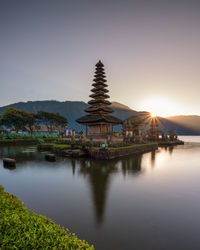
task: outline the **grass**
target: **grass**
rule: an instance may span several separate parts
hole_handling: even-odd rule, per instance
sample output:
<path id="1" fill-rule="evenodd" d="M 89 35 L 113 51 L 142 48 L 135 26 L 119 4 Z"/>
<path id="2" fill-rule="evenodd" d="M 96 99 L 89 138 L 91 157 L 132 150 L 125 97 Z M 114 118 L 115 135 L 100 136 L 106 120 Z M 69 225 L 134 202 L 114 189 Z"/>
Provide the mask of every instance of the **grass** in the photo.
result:
<path id="1" fill-rule="evenodd" d="M 42 143 L 41 145 L 48 147 L 55 148 L 62 148 L 60 149 L 65 148 L 71 148 L 71 145 L 69 144 L 64 144 L 50 143 Z"/>
<path id="2" fill-rule="evenodd" d="M 112 147 L 112 146 L 107 148 L 109 151 L 120 150 L 132 149 L 137 148 L 144 148 L 142 147 L 157 145 L 157 142 L 152 142 L 148 143 L 139 144 L 131 145 L 127 145 L 116 147 Z M 92 150 L 93 151 L 99 150 L 101 148 L 99 147 L 93 147 Z"/>
<path id="3" fill-rule="evenodd" d="M 0 143 L 11 143 L 24 142 L 28 142 L 26 141 L 30 142 L 34 141 L 32 142 L 38 142 L 38 139 L 43 139 L 44 141 L 48 141 L 57 140 L 57 138 L 47 137 L 49 138 L 41 138 L 37 137 L 39 138 L 23 137 L 25 138 L 20 138 L 4 139 L 0 139 Z"/>
<path id="4" fill-rule="evenodd" d="M 53 144 L 51 145 L 55 148 L 71 148 L 71 145 L 69 144 Z"/>
<path id="5" fill-rule="evenodd" d="M 69 250 L 76 249 L 86 249 L 91 250 L 95 248 L 87 243 L 87 242 L 80 240 L 75 234 L 71 233 L 66 229 L 56 224 L 50 219 L 49 219 L 44 216 L 31 212 L 26 208 L 24 206 L 22 202 L 14 195 L 4 191 L 3 187 L 0 184 L 0 249 L 65 249 Z"/>
<path id="6" fill-rule="evenodd" d="M 138 148 L 144 148 L 142 147 L 157 145 L 157 143 L 146 143 L 142 144 L 131 145 L 115 148 L 117 147 L 108 147 L 108 150 L 112 150 L 110 151 L 117 150 L 129 149 Z"/>
<path id="7" fill-rule="evenodd" d="M 35 138 L 18 138 L 16 139 L 0 139 L 0 142 L 9 142 L 10 143 L 14 142 L 18 142 L 21 141 L 19 142 L 24 141 L 37 141 L 37 139 Z"/>

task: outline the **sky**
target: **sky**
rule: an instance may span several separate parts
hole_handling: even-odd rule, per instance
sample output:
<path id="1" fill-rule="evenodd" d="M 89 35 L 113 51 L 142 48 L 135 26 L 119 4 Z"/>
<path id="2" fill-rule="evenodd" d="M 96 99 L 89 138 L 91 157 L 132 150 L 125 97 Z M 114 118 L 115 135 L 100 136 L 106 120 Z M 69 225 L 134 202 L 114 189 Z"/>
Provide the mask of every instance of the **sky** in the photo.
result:
<path id="1" fill-rule="evenodd" d="M 47 100 L 70 101 L 88 101 L 96 63 L 100 58 L 104 64 L 110 92 L 111 100 L 119 102 L 139 111 L 145 110 L 150 112 L 154 115 L 166 116 L 171 115 L 200 115 L 200 67 L 200 1 L 171 0 L 166 1 L 160 0 L 103 0 L 99 1 L 93 0 L 16 0 L 0 0 L 0 106 L 22 101 Z"/>

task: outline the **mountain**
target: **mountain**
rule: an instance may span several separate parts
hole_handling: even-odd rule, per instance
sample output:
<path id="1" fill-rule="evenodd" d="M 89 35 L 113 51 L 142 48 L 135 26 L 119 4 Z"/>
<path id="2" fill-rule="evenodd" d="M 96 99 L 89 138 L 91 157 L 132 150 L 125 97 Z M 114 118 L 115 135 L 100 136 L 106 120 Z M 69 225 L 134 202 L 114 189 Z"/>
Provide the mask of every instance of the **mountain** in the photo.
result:
<path id="1" fill-rule="evenodd" d="M 160 129 L 162 131 L 168 132 L 169 130 L 173 130 L 176 134 L 181 135 L 200 135 L 200 125 L 199 128 L 194 129 L 194 126 L 185 126 L 187 125 L 183 122 L 176 122 L 176 118 L 174 117 L 165 117 L 167 118 L 158 117 L 159 130 Z M 199 123 L 200 121 L 200 116 L 198 116 L 199 118 Z M 190 120 L 190 118 L 189 116 L 187 120 Z"/>
<path id="2" fill-rule="evenodd" d="M 118 102 L 112 102 L 112 107 L 115 108 L 113 107 L 117 108 L 129 110 L 133 110 L 131 108 L 125 105 Z"/>
<path id="3" fill-rule="evenodd" d="M 78 131 L 85 128 L 79 124 L 74 120 L 86 114 L 84 111 L 89 105 L 84 102 L 78 101 L 67 101 L 63 102 L 52 100 L 48 100 L 46 101 L 36 101 L 20 102 L 1 107 L 0 108 L 0 114 L 3 114 L 8 107 L 12 107 L 32 113 L 36 113 L 36 112 L 41 110 L 49 112 L 58 112 L 63 116 L 67 117 L 70 129 L 75 129 Z M 158 118 L 159 124 L 159 128 L 167 132 L 170 130 L 174 130 L 177 134 L 182 135 L 200 135 L 200 116 L 175 116 L 171 117 L 164 118 L 160 117 Z M 133 110 L 127 106 L 117 102 L 113 102 L 111 107 L 114 111 L 113 115 L 123 120 L 134 115 L 140 115 L 147 116 L 150 114 L 144 111 L 140 112 Z M 115 128 L 119 131 L 120 125 Z"/>
<path id="4" fill-rule="evenodd" d="M 186 115 L 188 116 L 184 115 L 185 116 L 181 115 L 182 116 L 175 116 L 167 117 L 166 119 L 176 124 L 176 126 L 181 127 L 181 126 L 185 128 L 186 129 L 192 130 L 194 134 L 200 134 L 200 116 L 194 115 Z"/>
<path id="5" fill-rule="evenodd" d="M 75 120 L 80 117 L 86 114 L 84 111 L 89 105 L 84 102 L 78 101 L 67 101 L 63 102 L 52 100 L 48 100 L 44 101 L 36 101 L 20 102 L 1 107 L 0 108 L 0 114 L 3 114 L 7 108 L 11 107 L 26 111 L 32 113 L 36 113 L 41 110 L 49 112 L 58 112 L 62 115 L 68 118 L 68 125 L 70 129 L 75 129 L 79 131 L 84 128 L 82 126 L 78 124 Z M 126 106 L 116 102 L 111 106 L 114 111 L 116 112 L 112 113 L 117 117 L 123 120 L 131 116 L 139 114 L 138 113 L 138 112 L 133 110 Z"/>

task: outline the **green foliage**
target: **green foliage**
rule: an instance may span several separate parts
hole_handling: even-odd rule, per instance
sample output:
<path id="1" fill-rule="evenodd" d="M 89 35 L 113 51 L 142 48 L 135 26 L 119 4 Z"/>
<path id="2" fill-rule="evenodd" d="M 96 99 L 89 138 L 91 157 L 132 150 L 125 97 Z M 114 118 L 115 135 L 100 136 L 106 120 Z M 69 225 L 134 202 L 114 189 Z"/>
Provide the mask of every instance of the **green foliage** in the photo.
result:
<path id="1" fill-rule="evenodd" d="M 69 148 L 72 146 L 69 144 L 64 144 L 50 143 L 42 143 L 41 145 L 48 147 L 55 148 Z"/>
<path id="2" fill-rule="evenodd" d="M 24 144 L 28 143 L 32 143 L 36 144 L 38 143 L 38 139 L 40 138 L 34 137 L 36 138 L 26 137 L 22 138 L 18 137 L 20 138 L 6 139 L 0 139 L 0 145 L 6 145 L 11 144 L 16 145 L 20 144 L 21 146 L 24 142 Z M 52 141 L 56 141 L 57 139 L 53 137 L 53 138 L 51 137 L 47 137 L 49 138 L 42 138 L 45 142 Z"/>
<path id="3" fill-rule="evenodd" d="M 3 117 L 4 116 L 0 115 L 0 133 L 4 131 L 3 124 L 2 116 Z"/>
<path id="4" fill-rule="evenodd" d="M 147 143 L 144 143 L 132 145 L 122 144 L 117 144 L 109 145 L 108 150 L 112 151 L 115 150 L 121 150 L 132 149 L 136 148 L 135 149 L 144 147 L 149 146 L 157 145 L 157 143 L 155 142 L 151 142 Z M 100 149 L 100 147 L 95 146 L 90 149 L 93 151 L 95 151 Z"/>
<path id="5" fill-rule="evenodd" d="M 123 150 L 129 149 L 144 148 L 142 147 L 157 145 L 157 143 L 145 143 L 143 144 L 130 145 L 119 147 L 109 147 L 108 150 L 118 150 L 118 149 L 122 150 L 125 149 Z"/>
<path id="6" fill-rule="evenodd" d="M 109 148 L 117 148 L 122 147 L 131 146 L 131 144 L 123 143 L 119 143 L 115 144 L 109 144 Z"/>
<path id="7" fill-rule="evenodd" d="M 19 129 L 23 130 L 27 130 L 26 129 L 25 127 L 27 126 L 31 133 L 32 135 L 33 127 L 35 124 L 36 116 L 33 114 L 13 108 L 8 108 L 3 115 L 0 122 L 1 124 L 10 128 L 13 127 L 18 131 Z"/>
<path id="8" fill-rule="evenodd" d="M 62 128 L 63 128 L 68 125 L 67 124 L 68 122 L 66 118 L 58 113 L 54 113 L 42 111 L 39 111 L 37 114 L 38 119 L 40 119 L 42 123 L 46 125 L 49 131 L 49 132 L 53 132 L 52 131 L 53 126 L 57 128 L 60 135 Z"/>
<path id="9" fill-rule="evenodd" d="M 56 148 L 71 148 L 71 145 L 69 144 L 53 144 L 53 147 Z"/>
<path id="10" fill-rule="evenodd" d="M 36 118 L 37 118 L 35 114 L 33 114 L 27 113 L 25 117 L 24 116 L 26 126 L 27 126 L 31 134 L 31 137 L 33 132 L 34 127 L 36 124 Z"/>
<path id="11" fill-rule="evenodd" d="M 49 133 L 53 131 L 53 126 L 57 128 L 60 134 L 65 125 L 66 127 L 68 122 L 66 118 L 58 113 L 53 113 L 42 111 L 40 111 L 36 114 L 32 114 L 15 108 L 11 108 L 11 107 L 6 110 L 2 116 L 0 116 L 0 126 L 3 125 L 9 128 L 10 128 L 14 127 L 17 131 L 20 130 L 29 130 L 32 136 L 33 131 L 34 127 L 38 127 L 40 122 L 46 125 L 48 129 Z"/>
<path id="12" fill-rule="evenodd" d="M 65 140 L 59 139 L 54 143 L 61 144 L 71 144 L 71 140 Z"/>
<path id="13" fill-rule="evenodd" d="M 89 245 L 87 242 L 79 240 L 77 236 L 60 226 L 55 224 L 53 221 L 41 215 L 35 214 L 34 212 L 30 212 L 27 208 L 24 207 L 22 202 L 18 200 L 16 196 L 4 191 L 2 186 L 0 184 L 0 249 L 63 249 L 71 250 L 74 249 L 94 249 L 94 247 Z"/>
<path id="14" fill-rule="evenodd" d="M 22 129 L 26 126 L 27 121 L 26 119 L 28 115 L 28 113 L 24 111 L 19 110 L 14 108 L 8 108 L 3 115 L 1 121 L 2 125 L 4 125 L 8 127 L 13 127 L 17 130 Z"/>

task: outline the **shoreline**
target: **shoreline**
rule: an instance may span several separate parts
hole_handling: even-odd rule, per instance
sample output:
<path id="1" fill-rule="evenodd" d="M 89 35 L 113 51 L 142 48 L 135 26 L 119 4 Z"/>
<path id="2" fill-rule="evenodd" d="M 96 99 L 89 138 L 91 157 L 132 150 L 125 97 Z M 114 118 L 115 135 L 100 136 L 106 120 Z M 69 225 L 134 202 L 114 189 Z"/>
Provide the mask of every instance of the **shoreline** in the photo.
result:
<path id="1" fill-rule="evenodd" d="M 29 138 L 23 138 L 7 139 L 0 139 L 0 146 L 14 145 L 18 146 L 17 145 L 23 146 L 24 145 L 37 145 L 41 139 L 42 140 L 45 142 L 52 142 L 56 140 L 58 138 L 51 138 L 53 137 L 47 138 L 49 137 L 45 138 L 39 138 L 41 137 L 35 138 L 31 138 L 27 137 Z"/>
<path id="2" fill-rule="evenodd" d="M 158 147 L 167 146 L 183 145 L 185 143 L 182 141 L 170 141 L 168 142 L 151 142 L 142 144 L 128 145 L 126 146 L 105 148 L 93 147 L 87 149 L 83 149 L 79 146 L 75 147 L 74 148 L 69 145 L 65 144 L 39 144 L 36 148 L 40 151 L 48 151 L 56 155 L 64 157 L 71 157 L 75 158 L 86 157 L 93 159 L 102 160 L 106 160 L 118 158 L 131 155 L 145 153 L 158 149 Z"/>
<path id="3" fill-rule="evenodd" d="M 89 155 L 92 159 L 101 160 L 107 160 L 119 158 L 126 156 L 132 155 L 145 153 L 150 152 L 153 150 L 159 149 L 158 148 L 158 144 L 156 143 L 150 143 L 150 144 L 132 145 L 133 146 L 121 147 L 117 148 L 93 150 L 89 151 Z"/>
<path id="4" fill-rule="evenodd" d="M 176 140 L 178 141 L 168 141 L 164 142 L 166 141 L 161 142 L 163 141 L 158 142 L 158 146 L 162 146 L 160 147 L 165 146 L 173 146 L 180 145 L 184 145 L 185 142 L 180 140 Z"/>
<path id="5" fill-rule="evenodd" d="M 138 144 L 127 145 L 112 147 L 112 146 L 105 148 L 96 147 L 91 146 L 84 148 L 80 145 L 75 145 L 59 143 L 56 138 L 42 138 L 44 143 L 40 143 L 41 138 L 26 138 L 22 139 L 8 139 L 0 140 L 0 146 L 8 146 L 12 145 L 16 146 L 31 145 L 37 146 L 38 151 L 48 151 L 56 155 L 64 157 L 74 157 L 72 158 L 88 157 L 92 159 L 105 160 L 113 159 L 118 158 L 125 156 L 143 153 L 149 152 L 155 150 L 159 147 L 182 145 L 184 144 L 184 141 L 179 140 L 173 141 L 165 141 L 149 142 Z"/>

